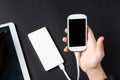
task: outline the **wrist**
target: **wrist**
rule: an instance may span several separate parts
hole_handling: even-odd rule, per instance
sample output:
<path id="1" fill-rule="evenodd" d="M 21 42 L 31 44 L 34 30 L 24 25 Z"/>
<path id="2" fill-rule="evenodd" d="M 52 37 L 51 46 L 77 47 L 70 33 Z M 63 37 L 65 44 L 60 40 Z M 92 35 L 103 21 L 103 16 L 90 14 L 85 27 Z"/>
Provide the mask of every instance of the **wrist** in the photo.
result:
<path id="1" fill-rule="evenodd" d="M 87 72 L 86 73 L 88 76 L 89 80 L 97 80 L 95 79 L 99 80 L 103 80 L 107 77 L 102 67 L 101 66 L 100 64 L 99 66 L 95 68 L 90 70 Z"/>

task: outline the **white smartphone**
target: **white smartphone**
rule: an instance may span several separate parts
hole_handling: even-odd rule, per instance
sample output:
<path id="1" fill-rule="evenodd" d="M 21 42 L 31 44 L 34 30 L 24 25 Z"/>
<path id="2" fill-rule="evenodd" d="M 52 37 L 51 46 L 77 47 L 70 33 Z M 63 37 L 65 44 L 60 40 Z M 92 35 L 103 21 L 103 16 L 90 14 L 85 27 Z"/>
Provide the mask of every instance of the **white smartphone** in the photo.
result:
<path id="1" fill-rule="evenodd" d="M 87 34 L 87 16 L 83 14 L 71 14 L 73 15 L 69 15 L 67 19 L 68 34 L 68 47 L 70 51 L 82 51 L 86 49 Z"/>

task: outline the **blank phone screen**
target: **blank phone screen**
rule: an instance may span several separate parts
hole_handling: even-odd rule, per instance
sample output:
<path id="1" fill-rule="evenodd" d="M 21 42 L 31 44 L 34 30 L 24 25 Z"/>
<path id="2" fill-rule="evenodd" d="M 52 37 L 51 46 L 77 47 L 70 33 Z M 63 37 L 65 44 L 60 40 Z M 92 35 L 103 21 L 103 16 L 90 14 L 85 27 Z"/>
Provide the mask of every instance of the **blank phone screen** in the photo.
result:
<path id="1" fill-rule="evenodd" d="M 81 46 L 85 46 L 86 42 L 85 39 L 86 39 L 85 35 L 86 37 L 86 19 L 69 19 L 69 45 L 70 47 Z"/>

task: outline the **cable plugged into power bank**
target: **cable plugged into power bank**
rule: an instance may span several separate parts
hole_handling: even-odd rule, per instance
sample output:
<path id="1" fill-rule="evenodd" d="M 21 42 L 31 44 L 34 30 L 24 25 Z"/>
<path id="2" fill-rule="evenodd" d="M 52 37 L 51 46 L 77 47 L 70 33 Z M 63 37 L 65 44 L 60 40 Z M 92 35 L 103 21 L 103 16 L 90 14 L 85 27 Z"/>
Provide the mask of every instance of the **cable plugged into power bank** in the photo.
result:
<path id="1" fill-rule="evenodd" d="M 80 53 L 79 52 L 75 52 L 76 63 L 77 69 L 77 80 L 81 79 L 80 78 L 80 74 L 79 61 L 79 55 Z M 62 64 L 60 64 L 59 67 L 64 73 L 67 79 L 70 80 L 71 80 L 67 73 L 65 69 L 65 66 Z"/>
<path id="2" fill-rule="evenodd" d="M 79 57 L 80 53 L 79 52 L 75 52 L 76 63 L 77 69 L 77 80 L 81 79 L 80 78 L 80 74 L 79 61 Z M 63 64 L 60 64 L 59 67 L 64 73 L 67 79 L 70 80 L 71 80 L 66 71 L 65 72 L 65 68 Z"/>
<path id="3" fill-rule="evenodd" d="M 71 80 L 67 73 L 65 69 L 65 66 L 62 64 L 60 64 L 59 67 L 63 72 L 68 80 Z"/>
<path id="4" fill-rule="evenodd" d="M 65 69 L 65 66 L 63 65 L 64 61 L 61 55 L 60 54 L 60 53 L 57 48 L 49 33 L 50 32 L 48 32 L 46 27 L 44 27 L 40 29 L 28 34 L 28 37 L 33 46 L 34 49 L 38 56 L 38 57 L 40 60 L 46 72 L 47 71 L 48 71 L 57 66 L 59 66 L 59 67 L 63 72 L 68 80 L 71 80 L 67 73 Z M 79 80 L 80 71 L 79 68 L 79 62 L 78 60 L 79 56 L 79 52 L 75 52 L 75 54 L 77 65 L 77 80 Z"/>
<path id="5" fill-rule="evenodd" d="M 67 73 L 65 69 L 65 66 L 63 65 L 64 61 L 61 55 L 60 54 L 60 53 L 57 48 L 49 33 L 50 32 L 48 32 L 46 27 L 44 27 L 40 29 L 28 34 L 28 37 L 33 46 L 34 49 L 38 56 L 38 57 L 40 60 L 45 70 L 46 71 L 50 70 L 57 66 L 59 66 L 62 71 L 63 71 L 65 75 L 68 80 L 71 80 Z"/>

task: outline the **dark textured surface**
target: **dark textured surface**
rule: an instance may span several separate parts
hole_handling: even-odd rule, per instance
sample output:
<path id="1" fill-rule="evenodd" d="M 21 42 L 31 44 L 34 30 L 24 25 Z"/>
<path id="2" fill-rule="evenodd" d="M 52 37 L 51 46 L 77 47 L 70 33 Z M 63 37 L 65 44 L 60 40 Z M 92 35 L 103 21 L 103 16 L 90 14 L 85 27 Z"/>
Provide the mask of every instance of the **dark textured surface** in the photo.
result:
<path id="1" fill-rule="evenodd" d="M 88 24 L 93 30 L 95 34 L 96 38 L 97 38 L 101 35 L 105 36 L 105 53 L 106 55 L 104 59 L 102 64 L 104 69 L 107 74 L 108 75 L 113 74 L 116 80 L 120 80 L 120 62 L 119 64 L 120 58 L 120 40 L 119 36 L 120 32 L 120 9 L 119 0 L 69 0 L 0 0 L 0 24 L 2 24 L 8 22 L 14 22 L 16 25 L 24 53 L 29 69 L 32 79 L 33 80 L 66 80 L 66 79 L 63 73 L 58 67 L 48 72 L 45 72 L 37 56 L 30 43 L 28 39 L 27 34 L 44 26 L 46 26 L 60 51 L 65 61 L 65 63 L 66 69 L 69 74 L 70 77 L 74 80 L 76 79 L 76 67 L 74 55 L 72 53 L 68 54 L 64 54 L 63 49 L 65 45 L 61 40 L 62 37 L 66 35 L 63 31 L 66 26 L 66 19 L 69 14 L 76 13 L 85 13 L 88 17 Z M 82 71 L 81 76 L 81 80 L 87 80 L 86 74 L 85 76 Z"/>

